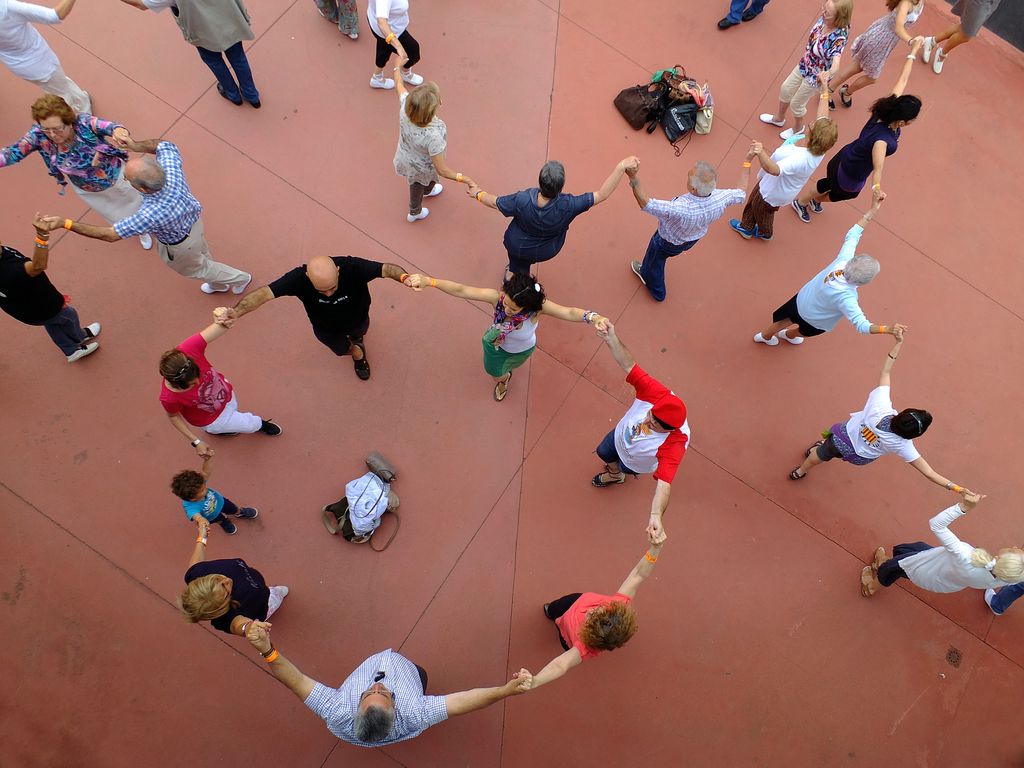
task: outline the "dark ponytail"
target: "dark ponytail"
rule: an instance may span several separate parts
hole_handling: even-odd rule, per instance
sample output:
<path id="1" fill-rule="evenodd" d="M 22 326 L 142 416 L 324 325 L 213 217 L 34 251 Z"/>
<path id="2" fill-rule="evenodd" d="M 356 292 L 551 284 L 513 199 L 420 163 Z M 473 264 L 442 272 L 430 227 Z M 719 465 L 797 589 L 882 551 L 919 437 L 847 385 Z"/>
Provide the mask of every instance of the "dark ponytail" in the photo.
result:
<path id="1" fill-rule="evenodd" d="M 890 425 L 891 432 L 905 439 L 913 439 L 924 434 L 932 422 L 932 415 L 927 411 L 919 409 L 908 408 L 893 416 Z"/>
<path id="2" fill-rule="evenodd" d="M 912 95 L 890 95 L 874 102 L 871 108 L 872 117 L 879 122 L 889 124 L 899 121 L 909 122 L 918 117 L 922 104 L 921 99 Z"/>

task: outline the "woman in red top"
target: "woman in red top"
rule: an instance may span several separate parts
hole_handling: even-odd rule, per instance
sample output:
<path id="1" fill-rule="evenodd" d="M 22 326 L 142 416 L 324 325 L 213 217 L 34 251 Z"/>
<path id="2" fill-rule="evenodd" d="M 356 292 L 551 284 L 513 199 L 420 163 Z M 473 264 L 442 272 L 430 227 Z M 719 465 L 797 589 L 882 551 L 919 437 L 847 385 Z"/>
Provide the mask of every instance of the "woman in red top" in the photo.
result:
<path id="1" fill-rule="evenodd" d="M 555 658 L 533 677 L 532 688 L 536 688 L 563 676 L 572 668 L 604 651 L 613 650 L 625 644 L 637 631 L 637 621 L 632 602 L 640 585 L 652 572 L 667 536 L 662 532 L 656 536 L 649 533 L 650 546 L 614 595 L 608 596 L 595 593 L 576 593 L 567 595 L 543 606 L 545 616 L 556 624 L 560 642 L 565 652 Z"/>
<path id="2" fill-rule="evenodd" d="M 208 344 L 221 336 L 228 330 L 225 326 L 214 323 L 161 356 L 159 368 L 163 380 L 160 395 L 160 402 L 175 429 L 185 436 L 201 457 L 213 456 L 213 450 L 200 438 L 196 437 L 191 427 L 198 427 L 210 434 L 231 435 L 260 432 L 273 436 L 281 435 L 281 426 L 250 413 L 239 412 L 237 401 L 230 383 L 222 374 L 214 370 L 204 354 Z"/>

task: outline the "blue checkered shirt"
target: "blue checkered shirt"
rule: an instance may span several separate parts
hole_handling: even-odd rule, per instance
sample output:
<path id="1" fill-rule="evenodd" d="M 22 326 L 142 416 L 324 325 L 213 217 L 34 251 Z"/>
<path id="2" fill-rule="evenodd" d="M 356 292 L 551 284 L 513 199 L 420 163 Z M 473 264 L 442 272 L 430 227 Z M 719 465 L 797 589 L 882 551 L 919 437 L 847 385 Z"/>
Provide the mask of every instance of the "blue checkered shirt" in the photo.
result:
<path id="1" fill-rule="evenodd" d="M 164 244 L 176 243 L 186 238 L 200 215 L 203 207 L 192 194 L 184 177 L 180 152 L 174 143 L 163 141 L 158 144 L 156 151 L 156 160 L 163 170 L 166 178 L 163 188 L 157 192 L 142 194 L 142 204 L 137 212 L 115 223 L 113 227 L 122 240 L 149 232 Z"/>
<path id="2" fill-rule="evenodd" d="M 688 193 L 667 201 L 650 198 L 643 210 L 659 219 L 658 233 L 665 240 L 675 245 L 679 245 L 702 238 L 712 223 L 722 216 L 726 207 L 744 202 L 746 195 L 744 191 L 739 189 L 716 189 L 708 197 L 699 197 Z"/>
<path id="3" fill-rule="evenodd" d="M 329 730 L 339 739 L 362 747 L 378 747 L 414 738 L 428 728 L 447 719 L 448 714 L 444 696 L 424 695 L 416 665 L 389 649 L 366 659 L 336 690 L 317 682 L 305 702 L 306 706 L 325 721 Z M 380 671 L 385 673 L 379 681 L 394 694 L 396 716 L 394 726 L 386 739 L 372 743 L 360 741 L 355 737 L 354 724 L 359 705 L 360 695 L 373 684 Z"/>

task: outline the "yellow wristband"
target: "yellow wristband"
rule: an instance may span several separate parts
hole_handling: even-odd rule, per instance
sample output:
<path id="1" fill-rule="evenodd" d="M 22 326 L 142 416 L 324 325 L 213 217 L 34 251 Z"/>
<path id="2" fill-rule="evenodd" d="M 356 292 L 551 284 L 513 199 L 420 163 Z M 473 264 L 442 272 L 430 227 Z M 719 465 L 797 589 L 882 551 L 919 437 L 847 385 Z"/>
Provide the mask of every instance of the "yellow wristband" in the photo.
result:
<path id="1" fill-rule="evenodd" d="M 963 489 L 961 486 L 954 484 L 951 489 L 952 491 L 956 493 L 960 493 Z"/>
<path id="2" fill-rule="evenodd" d="M 430 282 L 430 286 L 436 288 L 437 286 L 437 280 L 431 277 Z"/>
<path id="3" fill-rule="evenodd" d="M 878 189 L 880 189 L 880 184 L 875 184 L 871 186 L 873 190 Z"/>
<path id="4" fill-rule="evenodd" d="M 654 557 L 648 552 L 646 553 L 645 554 L 645 560 L 653 564 L 657 562 L 658 557 Z"/>
<path id="5" fill-rule="evenodd" d="M 752 165 L 752 163 L 748 161 L 743 163 L 743 167 L 746 168 L 750 168 Z"/>
<path id="6" fill-rule="evenodd" d="M 70 219 L 65 219 L 64 225 L 63 226 L 65 229 L 70 231 L 72 227 L 74 222 Z"/>
<path id="7" fill-rule="evenodd" d="M 482 190 L 481 190 L 475 195 L 475 199 L 479 202 L 481 200 L 481 196 L 486 193 Z"/>
<path id="8" fill-rule="evenodd" d="M 207 545 L 208 541 L 206 537 L 198 537 L 196 540 L 197 543 L 200 543 L 204 545 L 204 546 Z"/>
<path id="9" fill-rule="evenodd" d="M 278 659 L 280 654 L 275 647 L 270 654 L 264 658 L 268 664 L 273 662 Z"/>
<path id="10" fill-rule="evenodd" d="M 456 180 L 458 183 L 462 183 L 463 179 L 463 174 L 461 173 L 457 173 L 456 176 Z"/>

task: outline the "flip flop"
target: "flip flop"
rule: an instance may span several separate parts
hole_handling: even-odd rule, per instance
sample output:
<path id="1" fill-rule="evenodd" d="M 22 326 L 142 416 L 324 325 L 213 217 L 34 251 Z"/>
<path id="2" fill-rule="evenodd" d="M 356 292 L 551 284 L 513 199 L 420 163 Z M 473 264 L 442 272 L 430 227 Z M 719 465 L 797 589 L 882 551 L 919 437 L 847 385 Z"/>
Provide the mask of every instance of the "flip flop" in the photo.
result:
<path id="1" fill-rule="evenodd" d="M 877 581 L 871 566 L 866 566 L 862 569 L 861 576 L 861 588 L 862 596 L 869 597 L 873 596 L 877 590 Z"/>
<path id="2" fill-rule="evenodd" d="M 506 378 L 496 383 L 493 394 L 495 401 L 500 402 L 504 400 L 508 393 L 510 381 L 512 377 L 512 372 L 509 371 Z M 499 388 L 502 384 L 506 385 L 504 391 L 499 392 Z"/>

